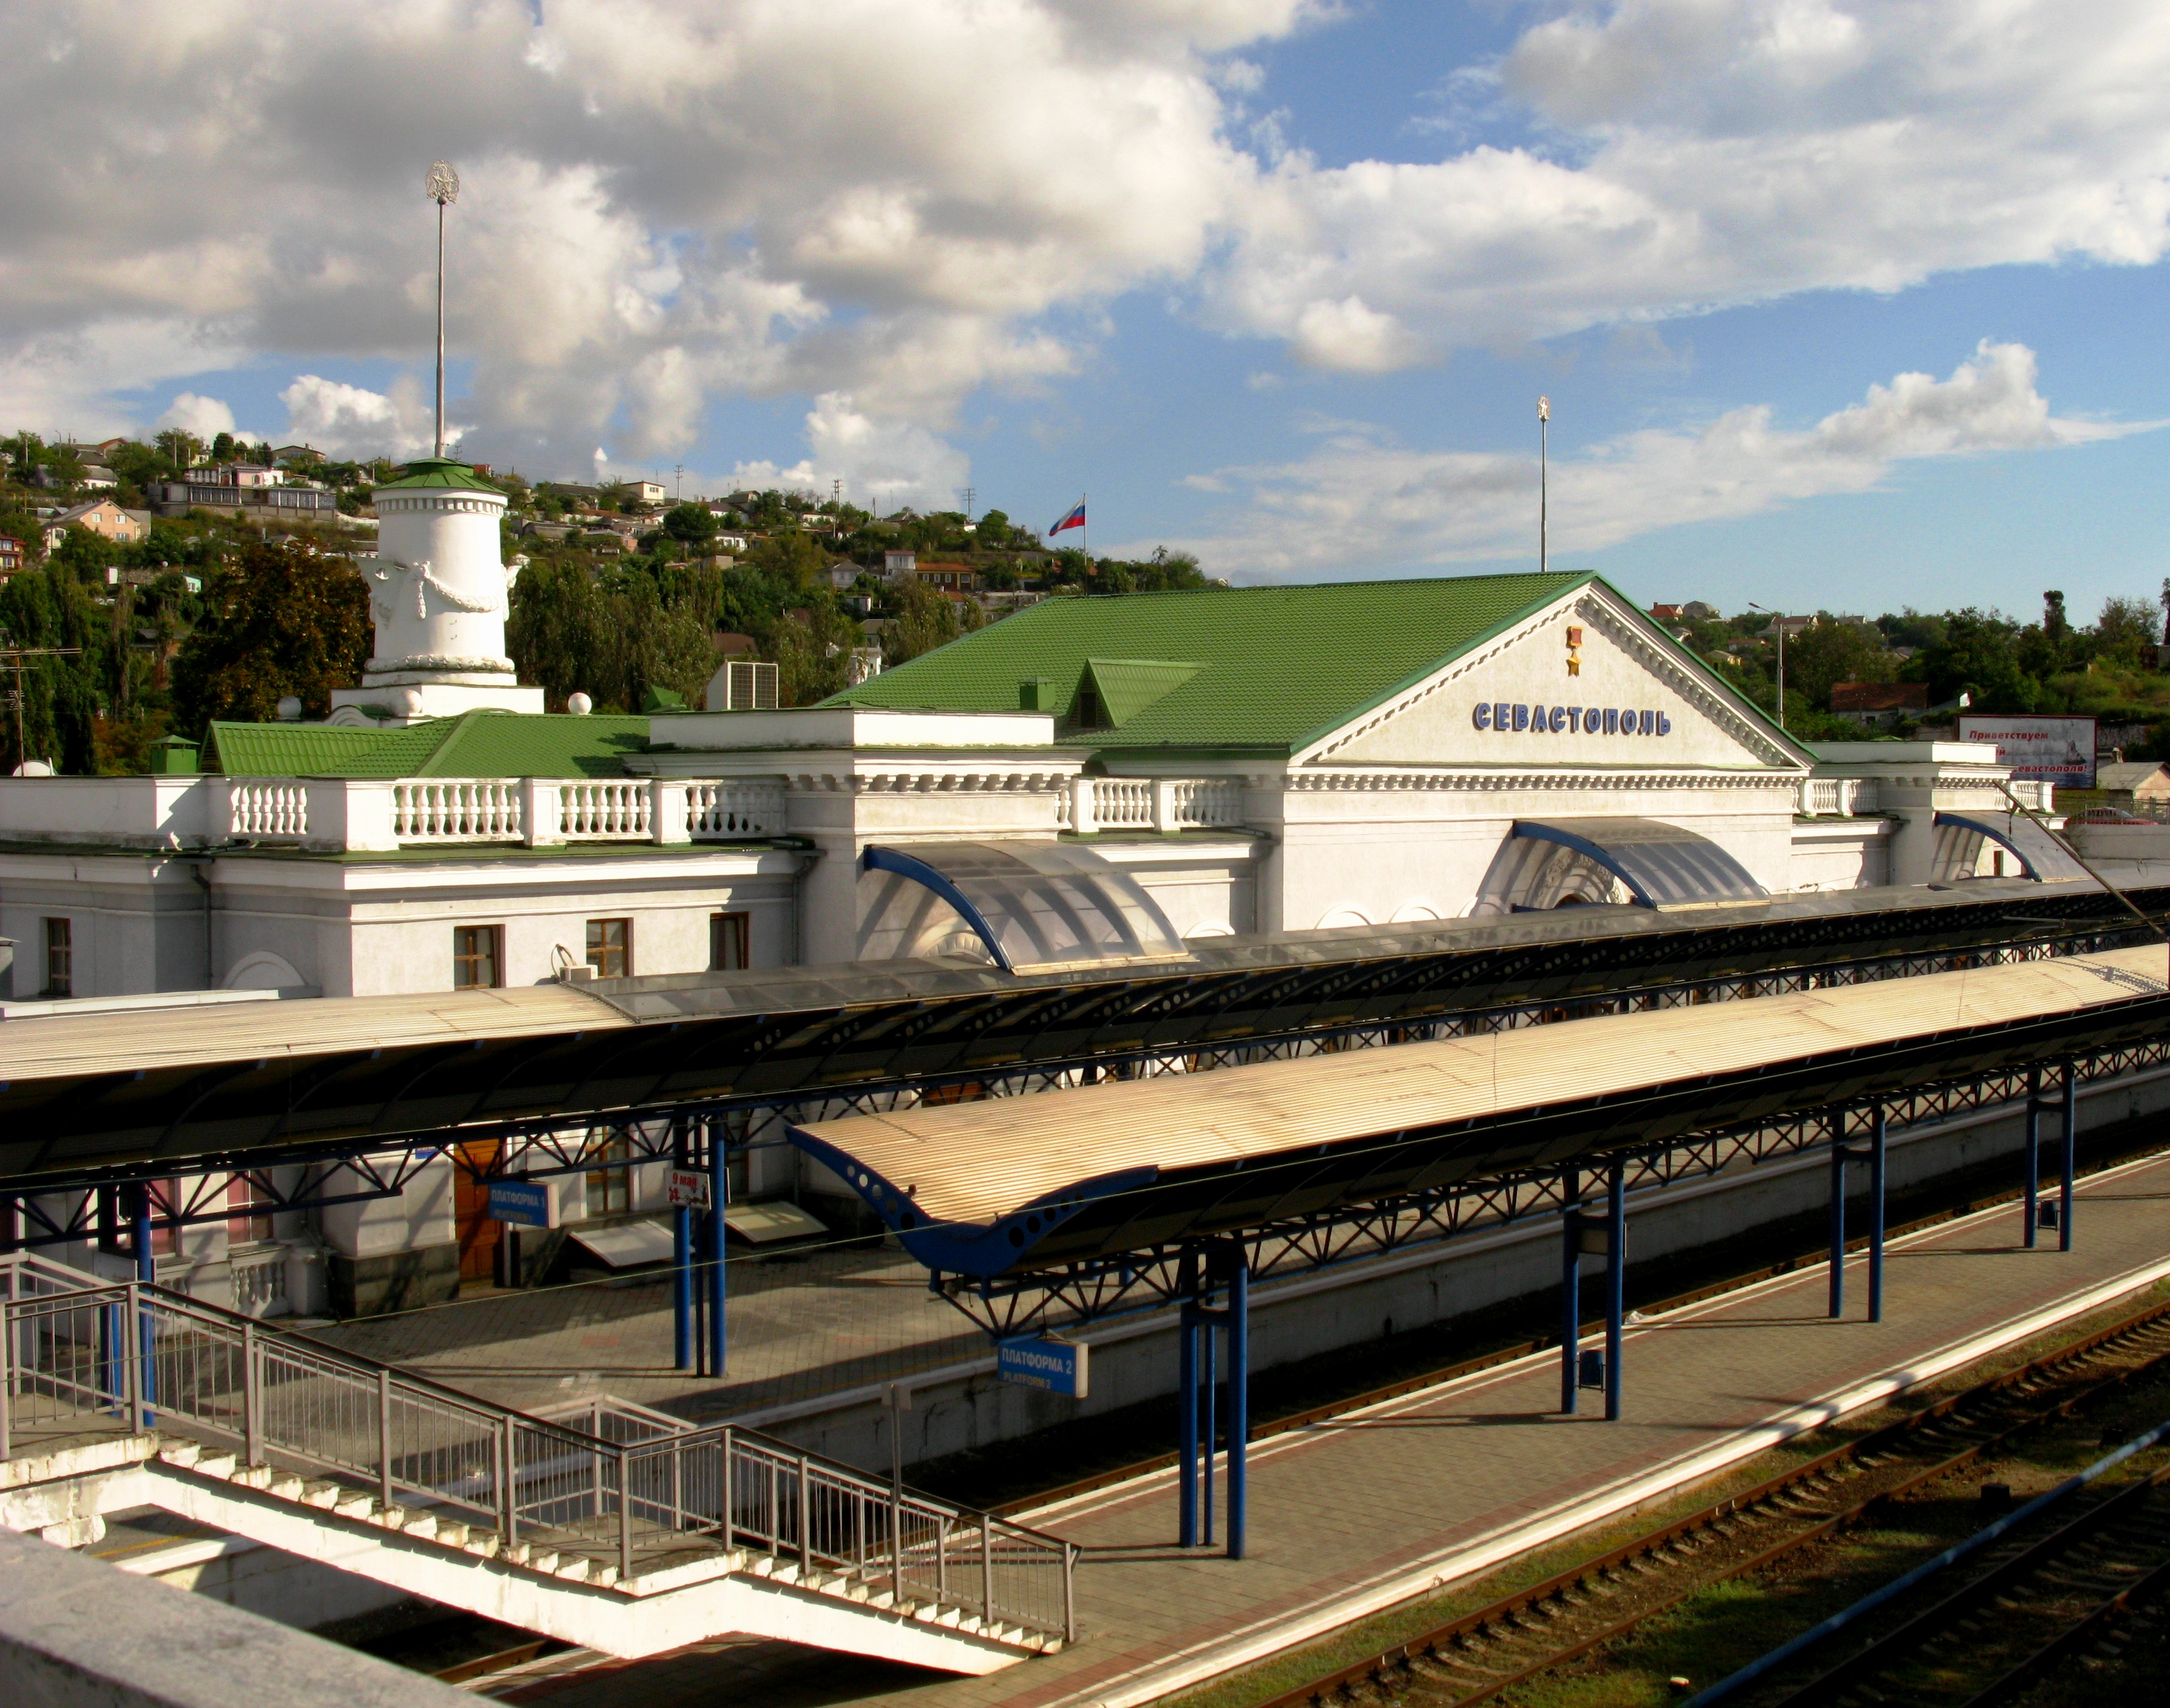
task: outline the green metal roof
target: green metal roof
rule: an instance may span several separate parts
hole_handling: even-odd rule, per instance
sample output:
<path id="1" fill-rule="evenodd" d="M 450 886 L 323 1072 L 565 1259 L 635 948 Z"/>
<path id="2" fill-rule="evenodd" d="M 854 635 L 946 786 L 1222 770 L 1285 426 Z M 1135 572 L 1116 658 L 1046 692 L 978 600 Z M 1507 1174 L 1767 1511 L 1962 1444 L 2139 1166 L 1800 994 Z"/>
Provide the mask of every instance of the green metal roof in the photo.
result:
<path id="1" fill-rule="evenodd" d="M 407 465 L 401 478 L 373 489 L 377 492 L 421 488 L 446 488 L 478 491 L 503 497 L 502 490 L 478 475 L 471 467 L 448 456 L 417 459 Z"/>
<path id="2" fill-rule="evenodd" d="M 617 777 L 626 775 L 623 760 L 648 746 L 649 719 L 639 716 L 535 714 L 479 710 L 393 729 L 281 723 L 212 723 L 206 762 L 228 775 L 254 777 L 333 777 L 366 779 L 436 777 Z"/>
<path id="3" fill-rule="evenodd" d="M 833 697 L 829 706 L 981 711 L 1018 710 L 1021 681 L 1039 677 L 1050 686 L 1040 708 L 1074 718 L 1077 690 L 1089 670 L 1110 728 L 1091 731 L 1092 744 L 1104 750 L 1176 746 L 1295 751 L 1572 589 L 1599 579 L 1586 573 L 1558 572 L 1050 599 Z"/>

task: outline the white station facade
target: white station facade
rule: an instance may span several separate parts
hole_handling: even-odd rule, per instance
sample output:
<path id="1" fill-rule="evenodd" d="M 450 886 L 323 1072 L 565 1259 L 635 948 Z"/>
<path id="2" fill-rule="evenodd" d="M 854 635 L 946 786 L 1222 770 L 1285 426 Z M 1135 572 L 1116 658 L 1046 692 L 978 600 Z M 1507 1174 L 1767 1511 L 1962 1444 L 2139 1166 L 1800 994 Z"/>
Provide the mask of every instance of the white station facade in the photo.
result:
<path id="1" fill-rule="evenodd" d="M 1557 906 L 1686 909 L 1785 894 L 2059 873 L 1997 814 L 2049 804 L 1975 745 L 1876 743 L 1812 750 L 1787 736 L 1603 580 L 1570 573 L 1049 600 L 810 708 L 607 717 L 547 713 L 504 654 L 509 574 L 497 550 L 500 496 L 460 464 L 433 461 L 379 491 L 381 555 L 366 563 L 377 636 L 366 675 L 323 723 L 214 726 L 202 753 L 147 777 L 0 779 L 0 933 L 13 942 L 5 1024 L 110 1006 L 137 1010 L 149 1028 L 166 1006 L 416 994 L 583 979 L 936 958 L 1020 968 L 1175 957 L 1201 939 L 1451 922 Z M 254 1310 L 382 1309 L 486 1274 L 448 1167 L 393 1200 L 182 1230 L 160 1273 Z M 591 1178 L 567 1219 L 639 1217 L 663 1188 L 640 1172 Z M 752 1198 L 802 1194 L 805 1163 L 782 1150 L 760 1153 L 740 1186 Z M 1089 894 L 1115 926 L 1095 934 L 1064 898 Z"/>

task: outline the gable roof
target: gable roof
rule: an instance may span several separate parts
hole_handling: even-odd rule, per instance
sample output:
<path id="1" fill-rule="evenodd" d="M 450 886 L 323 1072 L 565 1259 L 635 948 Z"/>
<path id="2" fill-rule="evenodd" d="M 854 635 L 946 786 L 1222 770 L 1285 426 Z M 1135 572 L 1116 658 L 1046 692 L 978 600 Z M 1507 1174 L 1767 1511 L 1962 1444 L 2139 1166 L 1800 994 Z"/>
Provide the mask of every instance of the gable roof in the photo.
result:
<path id="1" fill-rule="evenodd" d="M 534 714 L 478 710 L 397 729 L 381 729 L 323 724 L 212 723 L 205 763 L 230 777 L 313 777 L 382 779 L 425 777 L 613 777 L 625 776 L 623 759 L 648 747 L 649 718 L 639 716 Z"/>
<path id="2" fill-rule="evenodd" d="M 1196 745 L 1291 754 L 1500 631 L 1599 578 L 1583 571 L 1209 590 L 1100 597 L 1061 597 L 1041 602 L 830 698 L 827 706 L 1015 712 L 1022 681 L 1038 678 L 1052 687 L 1040 706 L 1074 718 L 1077 691 L 1089 670 L 1111 727 L 1091 731 L 1092 744 L 1104 750 Z M 1680 655 L 1702 678 L 1735 698 L 1686 653 Z"/>

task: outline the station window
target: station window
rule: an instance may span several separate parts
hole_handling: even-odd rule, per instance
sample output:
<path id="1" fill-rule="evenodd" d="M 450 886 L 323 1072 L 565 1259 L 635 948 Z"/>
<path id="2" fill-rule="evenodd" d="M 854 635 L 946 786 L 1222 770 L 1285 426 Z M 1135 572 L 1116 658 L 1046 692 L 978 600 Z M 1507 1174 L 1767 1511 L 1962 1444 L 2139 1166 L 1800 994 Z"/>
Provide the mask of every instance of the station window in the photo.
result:
<path id="1" fill-rule="evenodd" d="M 586 1212 L 590 1218 L 629 1214 L 631 1208 L 632 1169 L 627 1166 L 589 1172 L 585 1177 Z M 587 1160 L 622 1161 L 631 1155 L 628 1141 L 620 1139 L 599 1142 L 591 1140 L 586 1151 Z"/>
<path id="2" fill-rule="evenodd" d="M 455 926 L 453 933 L 453 987 L 457 990 L 499 988 L 502 984 L 502 927 L 495 925 Z"/>
<path id="3" fill-rule="evenodd" d="M 727 912 L 711 915 L 711 946 L 710 970 L 742 971 L 750 969 L 750 915 L 744 912 Z"/>
<path id="4" fill-rule="evenodd" d="M 228 1209 L 241 1213 L 228 1216 L 227 1226 L 229 1245 L 269 1241 L 274 1238 L 274 1224 L 270 1210 L 271 1199 L 257 1182 L 242 1175 L 232 1178 L 227 1188 Z"/>
<path id="5" fill-rule="evenodd" d="M 585 929 L 586 961 L 600 978 L 619 978 L 631 975 L 631 920 L 620 918 L 587 921 Z"/>
<path id="6" fill-rule="evenodd" d="M 49 997 L 67 997 L 72 995 L 72 921 L 65 917 L 44 919 L 43 923 L 45 981 L 43 995 Z"/>

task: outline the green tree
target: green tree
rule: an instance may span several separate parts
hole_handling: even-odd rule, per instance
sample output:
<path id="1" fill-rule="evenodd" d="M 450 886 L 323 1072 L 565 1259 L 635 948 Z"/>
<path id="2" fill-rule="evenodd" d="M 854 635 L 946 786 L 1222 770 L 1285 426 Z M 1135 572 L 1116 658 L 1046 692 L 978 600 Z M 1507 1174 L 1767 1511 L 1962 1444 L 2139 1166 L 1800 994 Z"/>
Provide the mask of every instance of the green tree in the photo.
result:
<path id="1" fill-rule="evenodd" d="M 2023 667 L 2020 653 L 2025 633 L 2010 619 L 1996 612 L 1969 606 L 1944 615 L 1943 638 L 1909 661 L 1908 677 L 1928 682 L 1932 703 L 1950 701 L 1963 692 L 1970 696 L 1975 711 L 2027 713 L 2040 709 L 2041 681 Z"/>
<path id="2" fill-rule="evenodd" d="M 2093 652 L 2098 659 L 2129 669 L 2140 666 L 2143 648 L 2153 643 L 2154 608 L 2144 600 L 2112 596 L 2105 600 L 2093 632 Z"/>
<path id="3" fill-rule="evenodd" d="M 985 617 L 974 603 L 949 600 L 938 591 L 911 579 L 893 594 L 894 619 L 885 645 L 885 664 L 891 668 L 934 650 L 967 632 L 984 626 Z"/>
<path id="4" fill-rule="evenodd" d="M 668 688 L 697 704 L 716 663 L 709 629 L 690 604 L 666 605 L 656 578 L 639 568 L 615 568 L 595 574 L 577 563 L 531 563 L 515 584 L 507 628 L 507 645 L 524 678 L 542 686 L 551 705 L 560 707 L 573 691 L 587 691 L 600 707 L 637 707 L 650 686 Z"/>
<path id="5" fill-rule="evenodd" d="M 1815 626 L 1788 639 L 1786 654 L 1788 718 L 1799 706 L 1828 712 L 1833 686 L 1839 682 L 1884 682 L 1895 677 L 1896 665 L 1877 630 L 1849 622 L 1835 622 L 1826 615 Z"/>
<path id="6" fill-rule="evenodd" d="M 83 583 L 65 567 L 49 563 L 40 571 L 19 573 L 0 584 L 0 637 L 25 649 L 73 649 L 73 655 L 39 658 L 23 670 L 22 743 L 17 744 L 15 719 L 5 719 L 4 750 L 10 771 L 27 757 L 50 760 L 63 772 L 87 775 L 95 768 L 94 718 L 102 700 L 101 684 L 110 676 L 110 624 Z"/>
<path id="7" fill-rule="evenodd" d="M 689 546 L 702 545 L 713 539 L 720 529 L 716 517 L 703 504 L 683 503 L 676 505 L 666 513 L 662 520 L 662 530 L 674 539 Z"/>
<path id="8" fill-rule="evenodd" d="M 366 589 L 350 561 L 290 542 L 252 542 L 211 570 L 205 581 L 202 617 L 179 649 L 174 672 L 174 723 L 182 733 L 200 737 L 211 720 L 265 721 L 274 718 L 280 698 L 296 695 L 314 717 L 329 715 L 330 690 L 357 683 L 370 649 L 371 625 Z"/>

